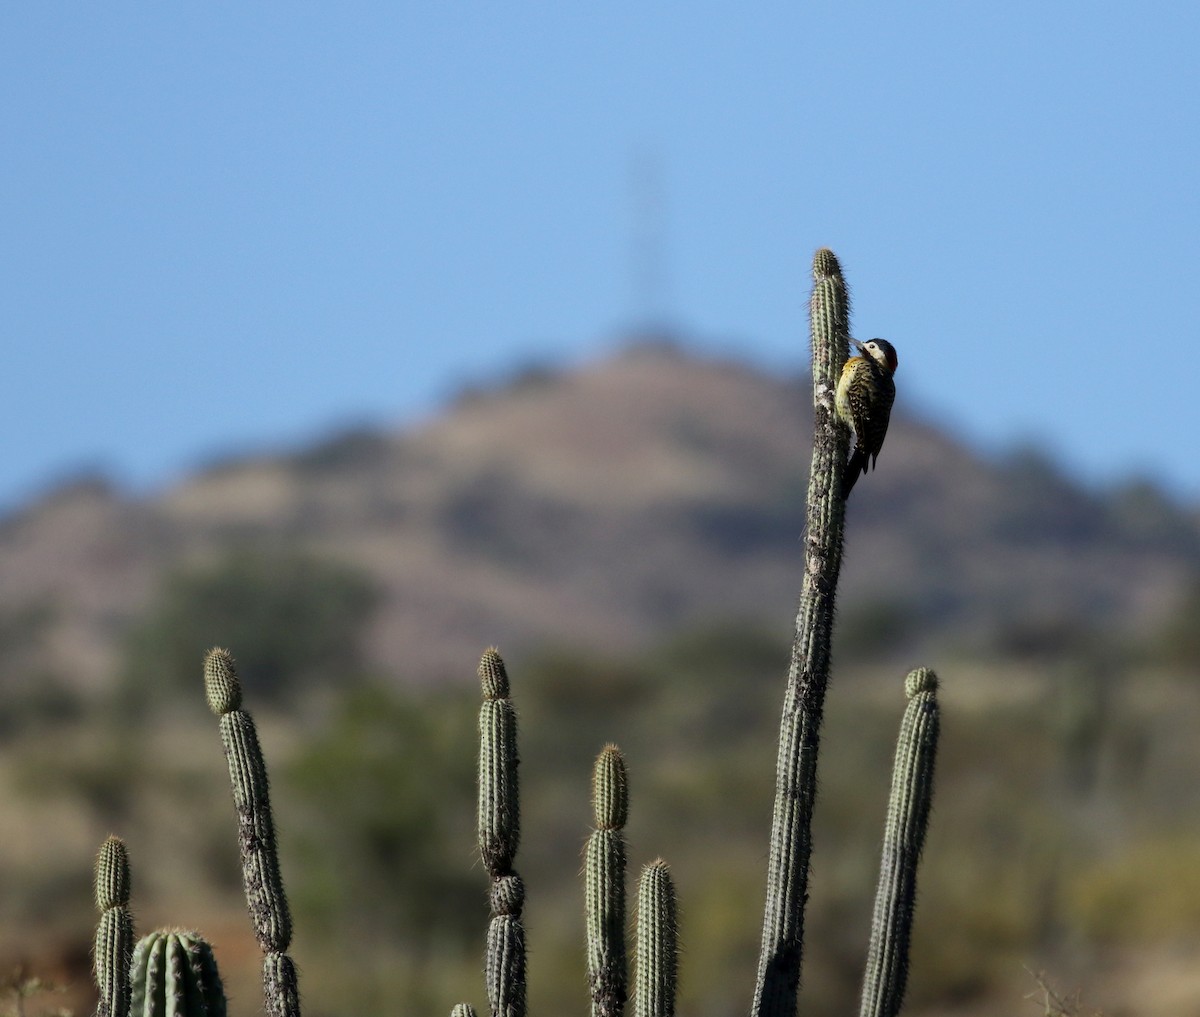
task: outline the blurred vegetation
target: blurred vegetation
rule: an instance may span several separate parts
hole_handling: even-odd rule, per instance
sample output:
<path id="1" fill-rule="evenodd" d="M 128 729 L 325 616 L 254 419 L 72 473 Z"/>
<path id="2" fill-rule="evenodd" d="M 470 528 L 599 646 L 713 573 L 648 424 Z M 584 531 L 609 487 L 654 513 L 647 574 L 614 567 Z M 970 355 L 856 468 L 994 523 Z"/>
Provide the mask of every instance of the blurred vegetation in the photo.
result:
<path id="1" fill-rule="evenodd" d="M 1164 622 L 1156 641 L 1157 657 L 1159 661 L 1170 666 L 1188 670 L 1192 675 L 1200 674 L 1200 576 L 1193 578 Z"/>
<path id="2" fill-rule="evenodd" d="M 905 653 L 914 643 L 921 628 L 921 620 L 906 602 L 884 598 L 874 598 L 840 612 L 834 638 L 834 651 L 837 659 L 843 662 L 857 662 L 906 659 Z"/>
<path id="3" fill-rule="evenodd" d="M 465 689 L 454 695 L 403 695 L 375 687 L 348 692 L 325 730 L 305 743 L 282 772 L 283 803 L 277 823 L 290 846 L 285 874 L 298 928 L 306 930 L 307 951 L 319 958 L 335 956 L 354 943 L 355 962 L 307 960 L 306 969 L 318 966 L 322 997 L 341 1000 L 343 1012 L 376 1011 L 397 998 L 437 1003 L 439 965 L 478 966 L 476 942 L 488 916 L 478 873 L 473 873 L 474 771 L 473 753 L 475 700 Z"/>
<path id="4" fill-rule="evenodd" d="M 38 726 L 18 727 L 5 780 L 30 810 L 77 809 L 95 843 L 113 828 L 127 836 L 135 857 L 137 906 L 189 923 L 190 908 L 218 909 L 243 926 L 233 820 L 218 741 L 200 694 L 200 655 L 211 642 L 229 643 L 243 664 L 248 702 L 262 724 L 307 1012 L 314 1017 L 404 1006 L 436 1011 L 463 997 L 481 1004 L 487 878 L 474 853 L 474 770 L 478 700 L 469 662 L 456 688 L 382 688 L 365 675 L 354 648 L 370 592 L 342 567 L 259 553 L 177 577 L 141 631 L 164 637 L 168 619 L 207 611 L 224 630 L 214 636 L 197 622 L 162 661 L 175 703 L 134 734 L 116 710 L 103 719 L 44 713 Z M 943 666 L 943 733 L 935 810 L 922 871 L 909 1010 L 968 1005 L 1001 987 L 1021 998 L 1025 964 L 1052 971 L 1069 962 L 1072 980 L 1102 971 L 1106 949 L 1185 941 L 1200 929 L 1200 885 L 1188 861 L 1200 826 L 1199 684 L 1188 674 L 1135 668 L 1129 649 L 1066 621 L 997 630 L 987 666 L 963 658 Z M 609 740 L 619 743 L 631 769 L 630 872 L 660 854 L 670 860 L 681 902 L 681 1013 L 708 1015 L 746 1008 L 758 949 L 778 719 L 791 632 L 727 620 L 685 631 L 639 655 L 603 657 L 560 646 L 508 657 L 520 722 L 523 797 L 521 867 L 528 889 L 531 1008 L 548 1012 L 586 1010 L 580 853 L 590 823 L 589 780 L 593 756 Z M 845 617 L 825 719 L 802 1006 L 824 1010 L 853 1007 L 861 976 L 904 673 L 877 632 L 903 644 L 911 622 L 901 607 L 882 603 Z M 6 913 L 27 922 L 50 909 L 71 910 L 86 945 L 90 843 L 7 877 Z M 248 574 L 280 613 L 255 615 L 244 656 L 222 595 L 232 575 Z M 300 668 L 282 634 L 318 648 L 328 667 Z M 148 637 L 132 650 L 130 668 L 156 644 Z M 258 978 L 254 951 L 247 985 Z"/>
<path id="5" fill-rule="evenodd" d="M 20 966 L 0 978 L 0 1017 L 68 1017 L 72 1017 L 71 1009 L 62 1005 L 62 987 L 43 978 L 30 974 L 26 968 Z"/>
<path id="6" fill-rule="evenodd" d="M 21 607 L 0 612 L 0 672 L 5 678 L 5 708 L 0 713 L 0 743 L 20 730 L 52 727 L 78 716 L 82 708 L 80 698 L 59 675 L 50 672 L 38 661 L 56 617 L 55 607 L 49 602 L 39 600 Z"/>
<path id="7" fill-rule="evenodd" d="M 240 549 L 210 563 L 166 575 L 149 614 L 131 630 L 127 640 L 123 681 L 129 704 L 175 701 L 195 688 L 203 652 L 214 645 L 235 647 L 239 665 L 254 679 L 256 695 L 270 702 L 311 684 L 342 685 L 359 677 L 364 669 L 361 647 L 363 630 L 380 598 L 373 581 L 358 568 L 294 551 Z"/>

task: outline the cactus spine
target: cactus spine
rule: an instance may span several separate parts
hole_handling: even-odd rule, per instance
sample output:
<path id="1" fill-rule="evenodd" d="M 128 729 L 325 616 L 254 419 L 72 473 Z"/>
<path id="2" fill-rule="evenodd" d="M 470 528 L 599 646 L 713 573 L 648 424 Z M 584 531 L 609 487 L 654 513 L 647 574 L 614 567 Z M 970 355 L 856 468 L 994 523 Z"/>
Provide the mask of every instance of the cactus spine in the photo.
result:
<path id="1" fill-rule="evenodd" d="M 131 966 L 133 987 L 131 1017 L 226 1017 L 226 1002 L 222 985 L 210 945 L 195 933 L 179 931 L 159 931 L 144 937 L 135 948 Z"/>
<path id="2" fill-rule="evenodd" d="M 478 669 L 483 699 L 479 718 L 480 746 L 479 752 L 477 830 L 480 856 L 492 879 L 491 914 L 487 936 L 485 976 L 492 1017 L 524 1017 L 526 1006 L 526 955 L 523 922 L 524 886 L 511 866 L 519 844 L 519 796 L 516 716 L 504 663 L 497 650 L 491 647 L 483 654 Z"/>
<path id="3" fill-rule="evenodd" d="M 674 1017 L 677 980 L 677 907 L 675 891 L 667 864 L 660 859 L 644 867 L 639 881 L 637 923 L 635 1017 Z"/>
<path id="4" fill-rule="evenodd" d="M 915 904 L 917 870 L 930 812 L 939 724 L 939 710 L 936 696 L 937 679 L 932 669 L 914 669 L 906 678 L 907 704 L 898 739 L 887 816 L 880 875 L 874 909 L 868 961 L 859 1017 L 894 1017 L 899 1013 L 906 985 L 911 928 Z"/>
<path id="5" fill-rule="evenodd" d="M 127 852 L 123 840 L 110 835 L 101 847 L 95 865 L 95 899 L 100 915 L 96 933 L 94 957 L 94 973 L 99 995 L 97 1017 L 124 1017 L 129 1011 L 131 993 L 129 969 L 133 948 L 133 922 L 128 906 L 130 898 L 130 870 Z"/>
<path id="6" fill-rule="evenodd" d="M 626 916 L 625 891 L 626 852 L 623 833 L 628 814 L 628 786 L 626 766 L 619 749 L 614 745 L 607 745 L 597 758 L 594 769 L 592 794 L 595 828 L 587 842 L 585 853 L 585 889 L 588 969 L 592 1017 L 621 1017 L 627 998 L 625 923 Z"/>
<path id="7" fill-rule="evenodd" d="M 263 976 L 265 1007 L 268 1017 L 300 1017 L 295 967 L 287 953 L 292 933 L 291 920 L 279 869 L 274 828 L 270 806 L 267 773 L 253 720 L 241 707 L 242 693 L 232 657 L 227 650 L 213 648 L 205 658 L 205 688 L 210 709 L 219 717 L 220 732 L 228 764 L 235 809 L 237 813 L 244 888 L 253 929 L 264 954 Z"/>
<path id="8" fill-rule="evenodd" d="M 849 439 L 846 429 L 837 419 L 834 402 L 837 381 L 849 349 L 849 297 L 839 264 L 832 250 L 820 249 L 813 258 L 814 285 L 810 303 L 814 397 L 814 439 L 808 491 L 804 573 L 781 722 L 764 921 L 753 1007 L 754 1017 L 793 1017 L 800 976 L 804 915 L 811 848 L 811 820 L 816 791 L 816 767 L 820 727 L 829 672 L 835 593 L 841 565 L 844 524 L 842 481 Z"/>

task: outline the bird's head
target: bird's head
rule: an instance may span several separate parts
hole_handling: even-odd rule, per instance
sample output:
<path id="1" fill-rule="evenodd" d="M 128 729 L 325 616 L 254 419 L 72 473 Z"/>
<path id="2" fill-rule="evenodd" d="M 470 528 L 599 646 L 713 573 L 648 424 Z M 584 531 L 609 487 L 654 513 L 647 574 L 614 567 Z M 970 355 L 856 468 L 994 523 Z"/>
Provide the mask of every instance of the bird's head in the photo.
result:
<path id="1" fill-rule="evenodd" d="M 890 373 L 894 373 L 898 366 L 898 359 L 894 348 L 890 342 L 880 338 L 876 338 L 864 343 L 854 340 L 853 341 L 861 355 L 868 356 Z"/>

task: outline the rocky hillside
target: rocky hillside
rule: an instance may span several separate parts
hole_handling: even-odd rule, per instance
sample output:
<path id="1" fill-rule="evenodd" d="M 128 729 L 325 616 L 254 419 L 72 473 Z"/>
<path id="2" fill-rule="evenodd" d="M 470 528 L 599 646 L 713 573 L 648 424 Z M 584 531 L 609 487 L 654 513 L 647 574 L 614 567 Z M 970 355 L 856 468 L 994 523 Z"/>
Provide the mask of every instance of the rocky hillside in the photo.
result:
<path id="1" fill-rule="evenodd" d="M 0 523 L 0 662 L 9 681 L 49 672 L 81 689 L 100 688 L 113 672 L 124 631 L 152 604 L 162 576 L 233 547 L 294 547 L 358 565 L 378 579 L 384 598 L 371 626 L 369 655 L 393 675 L 424 680 L 471 673 L 481 647 L 497 642 L 509 653 L 544 642 L 628 649 L 680 627 L 731 617 L 789 630 L 797 591 L 811 398 L 806 379 L 781 380 L 733 363 L 702 360 L 662 346 L 635 347 L 572 374 L 530 373 L 502 389 L 465 396 L 423 426 L 397 432 L 346 434 L 288 456 L 244 459 L 207 470 L 151 498 L 131 499 L 99 481 L 66 486 Z M 1195 520 L 1144 486 L 1102 496 L 1076 487 L 1032 454 L 993 464 L 898 410 L 879 469 L 856 488 L 851 504 L 842 596 L 843 619 L 859 608 L 900 612 L 923 638 L 969 641 L 1000 630 L 1069 625 L 1137 632 L 1157 622 L 1200 568 L 1200 533 Z"/>

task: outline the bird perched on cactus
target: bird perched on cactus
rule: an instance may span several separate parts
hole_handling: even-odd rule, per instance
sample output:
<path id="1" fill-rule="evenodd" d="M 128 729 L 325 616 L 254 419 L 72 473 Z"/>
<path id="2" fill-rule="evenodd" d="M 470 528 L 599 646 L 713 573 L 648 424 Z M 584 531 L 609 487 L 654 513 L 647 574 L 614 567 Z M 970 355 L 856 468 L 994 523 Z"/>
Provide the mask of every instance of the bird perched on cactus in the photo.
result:
<path id="1" fill-rule="evenodd" d="M 876 338 L 864 343 L 852 340 L 860 355 L 851 357 L 845 363 L 837 386 L 835 403 L 838 416 L 854 432 L 855 444 L 844 474 L 843 497 L 848 497 L 859 476 L 874 466 L 885 439 L 895 395 L 893 376 L 899 362 L 893 345 L 884 339 Z"/>

